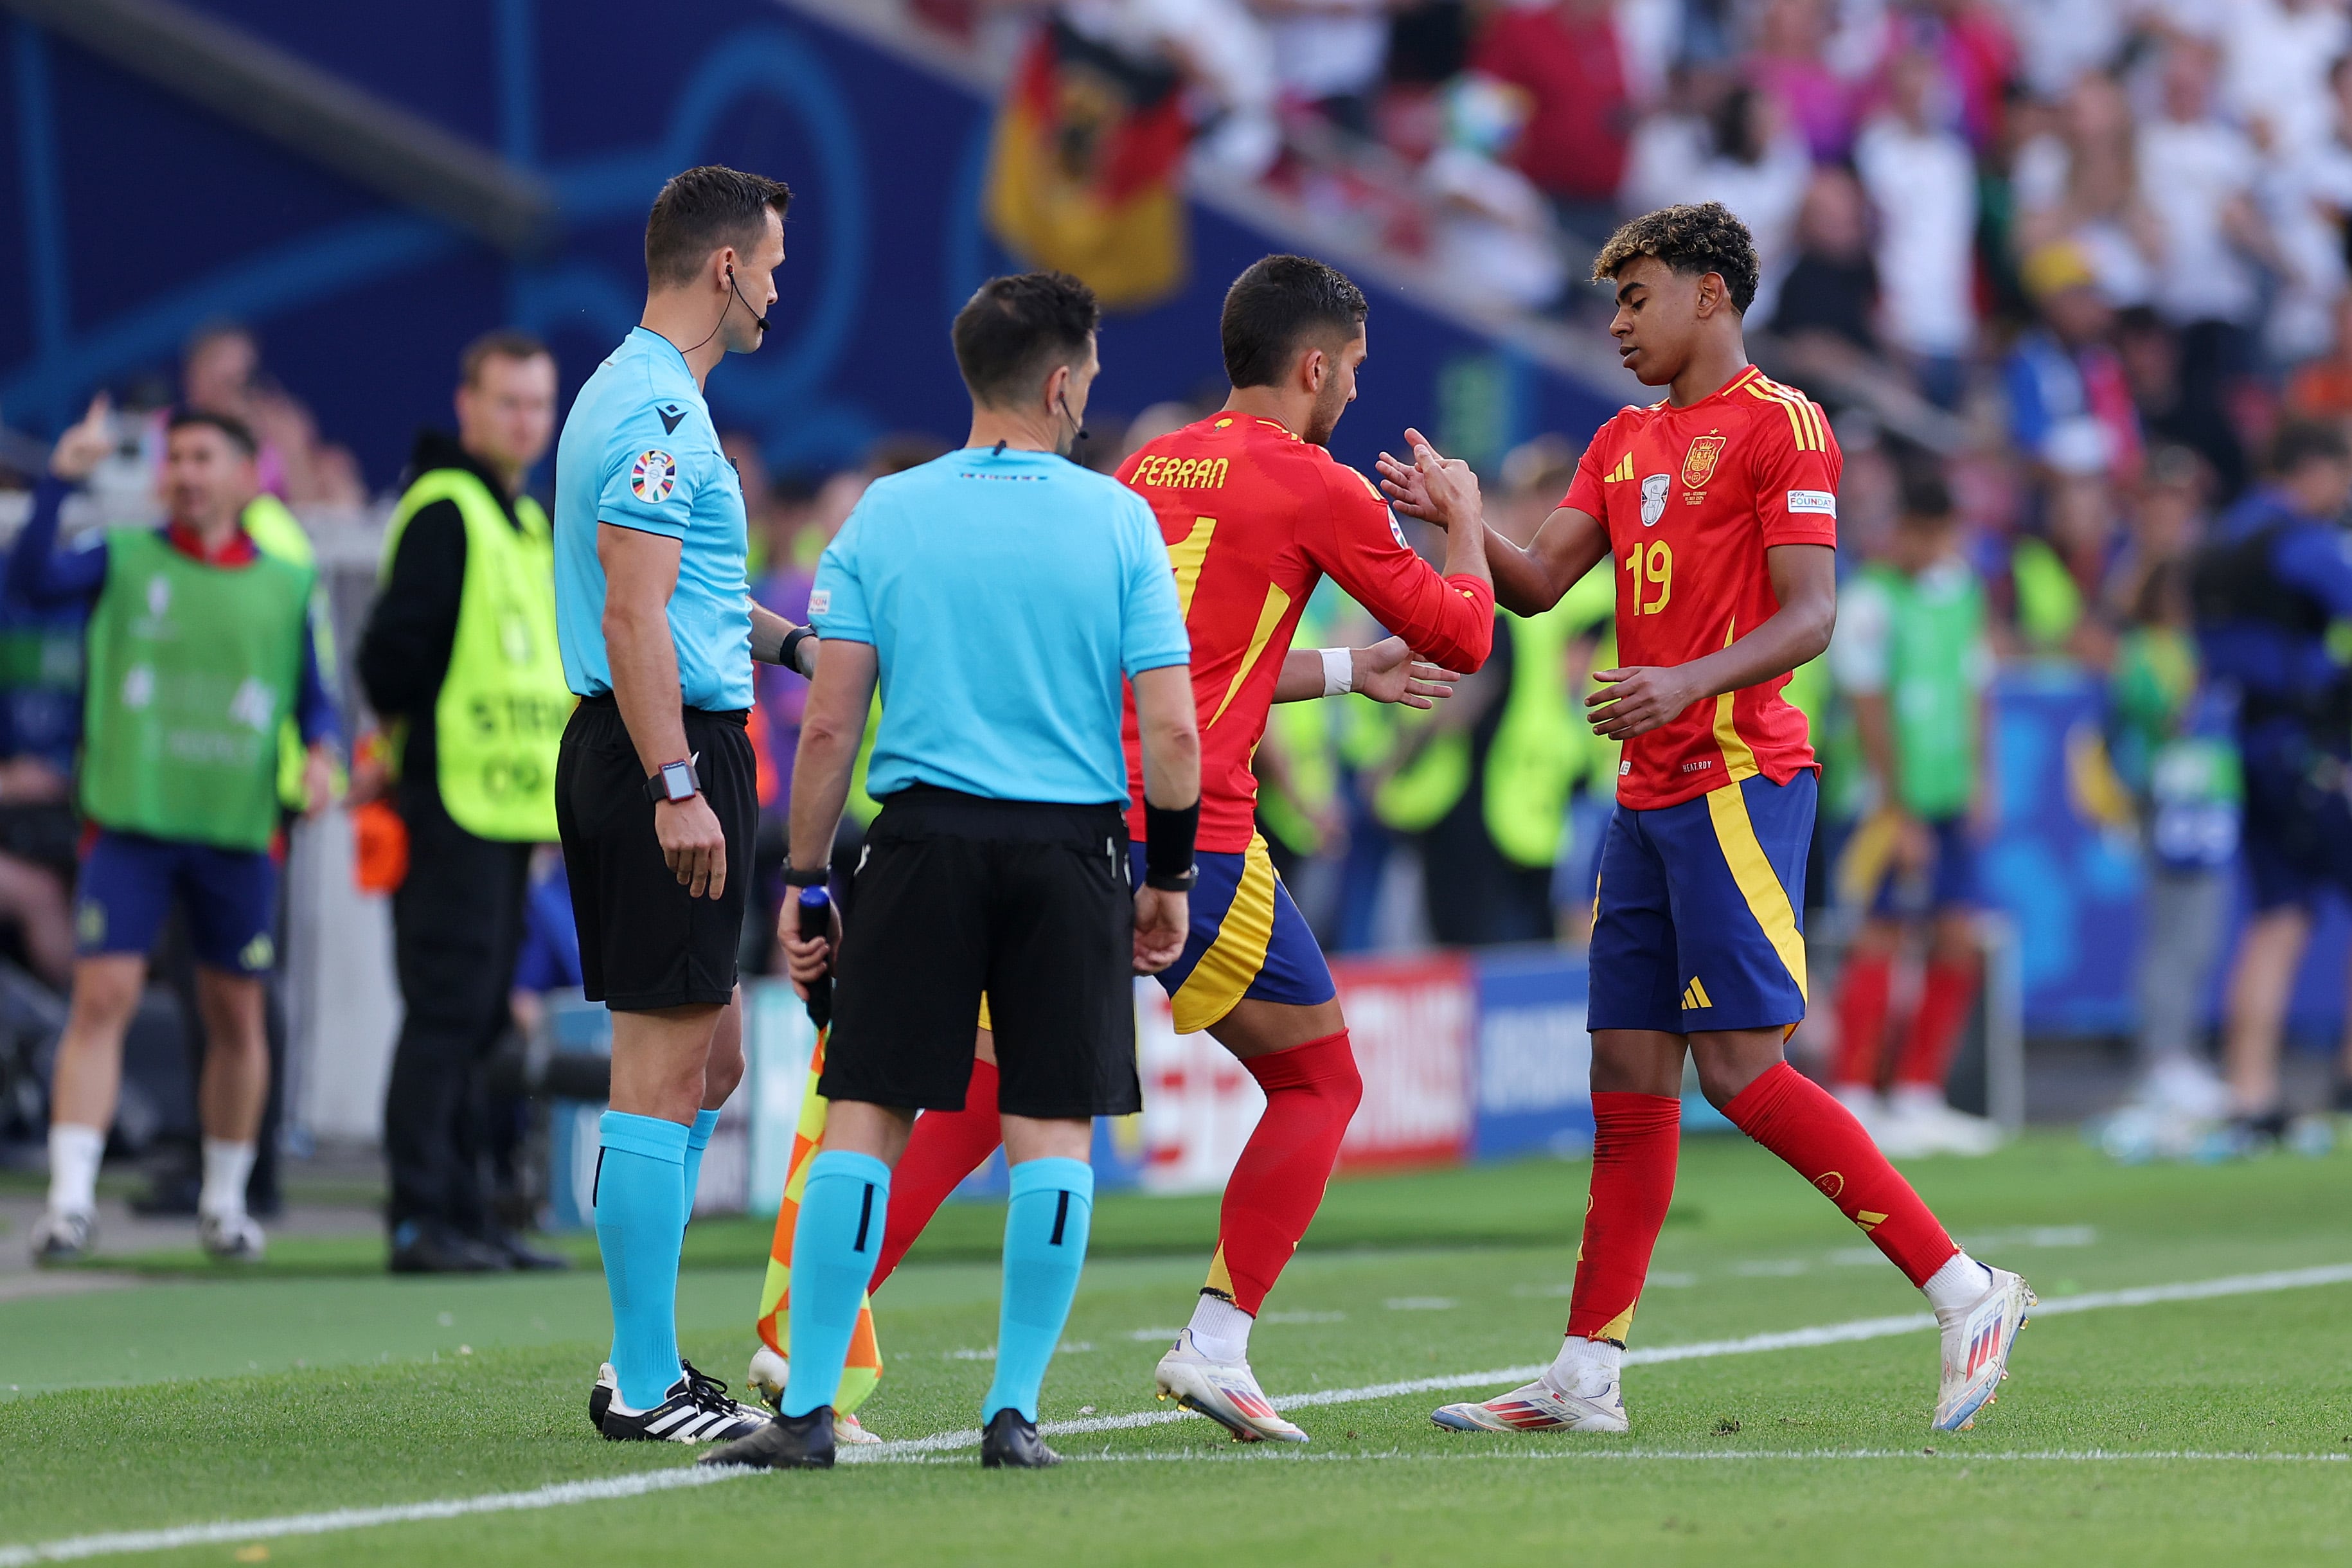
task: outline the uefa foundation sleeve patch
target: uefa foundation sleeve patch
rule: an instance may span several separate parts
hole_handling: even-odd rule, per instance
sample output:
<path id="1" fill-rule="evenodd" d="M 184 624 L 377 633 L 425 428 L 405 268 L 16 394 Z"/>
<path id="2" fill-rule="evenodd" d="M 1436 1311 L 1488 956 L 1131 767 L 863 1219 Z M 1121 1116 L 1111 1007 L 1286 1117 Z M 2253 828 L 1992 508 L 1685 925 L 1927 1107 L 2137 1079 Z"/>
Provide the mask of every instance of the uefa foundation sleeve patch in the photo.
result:
<path id="1" fill-rule="evenodd" d="M 1825 515 L 1833 519 L 1837 516 L 1836 497 L 1832 492 L 1809 489 L 1791 489 L 1787 492 L 1786 502 L 1788 510 L 1792 513 L 1812 513 Z"/>
<path id="2" fill-rule="evenodd" d="M 656 505 L 665 501 L 671 494 L 677 480 L 677 463 L 670 454 L 657 449 L 648 449 L 639 455 L 633 465 L 631 479 L 632 491 L 638 500 Z"/>

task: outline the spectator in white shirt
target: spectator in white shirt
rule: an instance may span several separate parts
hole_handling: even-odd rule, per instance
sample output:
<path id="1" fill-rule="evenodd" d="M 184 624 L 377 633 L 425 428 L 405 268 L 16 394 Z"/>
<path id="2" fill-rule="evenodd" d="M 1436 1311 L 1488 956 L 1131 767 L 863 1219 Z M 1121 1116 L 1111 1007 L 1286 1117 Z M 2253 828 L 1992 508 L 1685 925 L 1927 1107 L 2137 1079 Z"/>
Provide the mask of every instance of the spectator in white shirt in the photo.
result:
<path id="1" fill-rule="evenodd" d="M 1702 119 L 1697 116 L 1654 116 L 1638 130 L 1630 153 L 1622 196 L 1625 206 L 1637 211 L 1680 203 L 1721 202 L 1747 225 L 1755 239 L 1760 265 L 1759 285 L 1748 316 L 1756 321 L 1771 320 L 1781 284 L 1795 258 L 1797 218 L 1813 174 L 1807 148 L 1770 94 L 1745 83 L 1733 86 Z"/>
<path id="2" fill-rule="evenodd" d="M 2252 258 L 2274 256 L 2274 247 L 2252 199 L 2259 161 L 2251 141 L 2211 113 L 2213 64 L 2209 47 L 2192 40 L 2177 40 L 2163 54 L 2158 110 L 2142 123 L 2137 142 L 2140 196 L 2157 218 L 2163 247 L 2154 303 L 2166 320 L 2180 329 L 2205 328 L 2216 323 L 2242 331 L 2253 319 L 2259 304 L 2258 282 Z"/>
<path id="3" fill-rule="evenodd" d="M 2056 131 L 2035 137 L 2019 149 L 2011 172 L 2011 189 L 2018 213 L 2016 252 L 2021 258 L 2060 243 L 2072 247 L 2091 268 L 2099 291 L 2108 304 L 2118 309 L 2148 303 L 2154 296 L 2163 242 L 2161 226 L 2141 195 L 2137 143 L 2129 100 L 2117 80 L 2100 70 L 2079 76 L 2068 91 Z"/>
<path id="4" fill-rule="evenodd" d="M 2325 139 L 2331 132 L 2335 107 L 2328 80 L 2331 67 L 2352 45 L 2352 21 L 2347 18 L 2342 0 L 2236 0 L 2214 40 L 2221 51 L 2221 100 L 2242 124 L 2266 123 L 2273 144 L 2290 157 Z"/>
<path id="5" fill-rule="evenodd" d="M 1382 78 L 1389 39 L 1388 0 L 1251 0 L 1271 40 L 1276 74 L 1285 97 L 1293 101 L 1314 105 L 1340 128 L 1359 136 L 1370 136 L 1376 93 Z"/>
<path id="6" fill-rule="evenodd" d="M 1943 406 L 1955 406 L 1962 390 L 1962 362 L 1972 345 L 1975 329 L 1973 242 L 1979 206 L 1974 163 L 1965 141 L 1941 122 L 1937 100 L 1942 75 L 1934 57 L 1911 49 L 1895 58 L 1888 74 L 1888 109 L 1864 129 L 1855 149 L 1855 167 L 1879 217 L 1875 259 L 1880 289 L 1882 338 L 1911 359 L 1924 394 Z"/>

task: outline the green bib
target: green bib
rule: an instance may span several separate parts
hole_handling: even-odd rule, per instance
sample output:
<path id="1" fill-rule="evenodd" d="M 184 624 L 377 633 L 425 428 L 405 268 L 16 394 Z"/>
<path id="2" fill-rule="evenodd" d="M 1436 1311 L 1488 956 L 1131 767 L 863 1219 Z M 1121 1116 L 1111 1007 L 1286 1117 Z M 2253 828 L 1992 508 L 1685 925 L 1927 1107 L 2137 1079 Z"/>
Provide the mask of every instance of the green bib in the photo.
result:
<path id="1" fill-rule="evenodd" d="M 558 837 L 553 781 L 561 737 L 576 700 L 567 687 L 557 642 L 551 531 L 544 511 L 526 496 L 516 502 L 517 530 L 480 478 L 461 468 L 439 468 L 422 475 L 401 499 L 387 532 L 383 572 L 386 579 L 408 520 L 422 507 L 445 500 L 457 504 L 467 542 L 465 574 L 450 659 L 435 710 L 439 792 L 453 822 L 478 837 L 506 841 L 552 842 Z"/>
<path id="2" fill-rule="evenodd" d="M 1890 600 L 1887 694 L 1904 809 L 1922 817 L 1939 820 L 1967 812 L 1978 784 L 1977 709 L 1986 618 L 1983 593 L 1973 573 L 1936 571 L 1916 580 L 1880 563 L 1863 568 L 1863 578 Z"/>
<path id="3" fill-rule="evenodd" d="M 107 578 L 86 631 L 89 658 L 80 800 L 85 816 L 107 828 L 247 851 L 267 849 L 278 823 L 278 734 L 294 707 L 302 665 L 312 572 L 267 554 L 236 567 L 214 566 L 190 559 L 150 530 L 110 531 Z"/>

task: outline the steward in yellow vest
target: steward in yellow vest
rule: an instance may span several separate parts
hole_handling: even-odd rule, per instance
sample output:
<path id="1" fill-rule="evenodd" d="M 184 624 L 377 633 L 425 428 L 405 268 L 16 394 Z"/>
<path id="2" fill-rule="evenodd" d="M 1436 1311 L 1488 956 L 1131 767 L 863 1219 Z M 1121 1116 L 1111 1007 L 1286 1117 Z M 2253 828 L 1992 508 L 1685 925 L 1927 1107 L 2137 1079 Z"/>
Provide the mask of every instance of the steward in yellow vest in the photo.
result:
<path id="1" fill-rule="evenodd" d="M 393 797 L 408 835 L 407 874 L 393 896 L 396 966 L 406 1008 L 387 1094 L 385 1143 L 391 1179 L 391 1267 L 397 1272 L 443 1272 L 562 1266 L 496 1223 L 482 1182 L 476 1107 L 481 1065 L 510 1026 L 508 994 L 524 931 L 533 847 L 557 839 L 553 782 L 558 744 L 573 703 L 562 672 L 555 631 L 552 541 L 547 515 L 520 488 L 552 437 L 556 388 L 555 363 L 541 343 L 519 334 L 497 333 L 467 350 L 457 399 L 460 437 L 425 433 L 415 447 L 410 482 L 388 526 L 379 594 L 356 660 L 362 688 L 394 741 L 397 780 Z"/>

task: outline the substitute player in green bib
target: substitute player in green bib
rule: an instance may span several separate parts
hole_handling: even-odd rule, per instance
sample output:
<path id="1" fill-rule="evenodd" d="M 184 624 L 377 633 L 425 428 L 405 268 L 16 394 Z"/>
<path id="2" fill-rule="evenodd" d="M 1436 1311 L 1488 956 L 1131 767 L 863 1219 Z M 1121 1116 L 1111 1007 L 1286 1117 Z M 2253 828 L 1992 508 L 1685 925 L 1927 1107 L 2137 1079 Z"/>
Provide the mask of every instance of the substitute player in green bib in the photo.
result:
<path id="1" fill-rule="evenodd" d="M 1999 1131 L 1988 1121 L 1954 1110 L 1946 1101 L 1944 1082 L 1976 997 L 1979 965 L 1976 932 L 1978 815 L 1987 796 L 1983 762 L 1986 700 L 1992 667 L 1982 585 L 1957 546 L 1958 521 L 1948 485 L 1939 474 L 1922 472 L 1906 479 L 1896 528 L 1884 554 L 1864 566 L 1848 586 L 1828 659 L 1832 675 L 1852 702 L 1874 805 L 1850 844 L 1839 881 L 1869 907 L 1848 956 L 1837 997 L 1841 1043 L 1832 1087 L 1887 1152 L 1899 1156 L 1986 1153 L 1999 1143 Z M 1894 963 L 1907 940 L 1925 928 L 1925 971 L 1916 1007 L 1881 1096 Z"/>
<path id="2" fill-rule="evenodd" d="M 37 1261 L 68 1262 L 89 1249 L 94 1216 L 94 1180 L 118 1095 L 123 1036 L 145 985 L 147 955 L 175 898 L 187 918 L 207 1048 L 197 1096 L 205 1142 L 200 1238 L 216 1258 L 257 1258 L 265 1240 L 244 1205 L 268 1079 L 262 978 L 276 962 L 272 919 L 277 874 L 272 850 L 280 819 L 278 734 L 291 715 L 306 749 L 304 797 L 322 806 L 331 790 L 335 713 L 318 664 L 310 570 L 261 551 L 238 519 L 257 489 L 253 437 L 229 416 L 184 410 L 170 419 L 163 485 L 171 521 L 161 530 L 114 530 L 57 551 L 63 496 L 108 450 L 102 404 L 61 440 L 31 517 L 8 558 L 8 591 L 34 605 L 81 602 L 89 606 L 85 737 L 79 780 L 79 808 L 95 831 L 81 864 L 73 999 L 52 1082 L 51 1182 L 47 1209 L 33 1237 Z"/>
<path id="3" fill-rule="evenodd" d="M 563 1266 L 561 1258 L 531 1248 L 496 1218 L 483 1186 L 478 1103 L 481 1068 L 509 1025 L 508 989 L 525 931 L 528 874 L 533 847 L 557 838 L 553 783 L 559 739 L 573 706 L 557 644 L 552 537 L 548 516 L 521 487 L 553 439 L 557 383 L 555 362 L 539 340 L 513 331 L 487 334 L 464 352 L 455 402 L 457 438 L 431 430 L 417 438 L 409 486 L 394 511 L 384 545 L 383 587 L 360 650 L 357 673 L 395 737 L 398 780 L 394 797 L 409 839 L 408 871 L 393 899 L 396 963 L 405 1008 L 384 1106 L 390 1267 L 396 1272 L 460 1272 Z"/>

